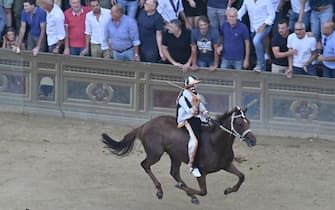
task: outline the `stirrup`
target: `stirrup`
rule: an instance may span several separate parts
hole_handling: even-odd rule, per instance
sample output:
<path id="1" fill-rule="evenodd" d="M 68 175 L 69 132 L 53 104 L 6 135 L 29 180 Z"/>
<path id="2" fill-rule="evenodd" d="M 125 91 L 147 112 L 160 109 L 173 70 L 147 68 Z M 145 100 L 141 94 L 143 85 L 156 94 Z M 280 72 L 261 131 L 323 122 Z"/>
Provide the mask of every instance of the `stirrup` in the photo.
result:
<path id="1" fill-rule="evenodd" d="M 190 168 L 190 174 L 191 172 L 193 176 L 199 178 L 197 177 L 201 177 L 201 174 L 198 168 Z"/>

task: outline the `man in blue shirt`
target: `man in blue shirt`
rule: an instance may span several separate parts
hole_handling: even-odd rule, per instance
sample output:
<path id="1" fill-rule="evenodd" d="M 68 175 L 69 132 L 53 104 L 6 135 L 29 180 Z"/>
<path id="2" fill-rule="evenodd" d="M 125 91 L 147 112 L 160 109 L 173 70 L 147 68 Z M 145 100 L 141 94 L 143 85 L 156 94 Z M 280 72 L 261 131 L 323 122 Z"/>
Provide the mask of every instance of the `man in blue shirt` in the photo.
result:
<path id="1" fill-rule="evenodd" d="M 4 28 L 6 24 L 6 18 L 4 10 L 1 6 L 0 4 L 0 36 L 2 35 Z"/>
<path id="2" fill-rule="evenodd" d="M 322 32 L 323 32 L 321 41 L 322 43 L 323 50 L 323 54 L 318 56 L 317 58 L 319 62 L 322 62 L 322 65 L 323 77 L 331 78 L 335 78 L 335 37 L 334 26 L 335 26 L 334 22 L 325 22 L 322 28 Z"/>
<path id="3" fill-rule="evenodd" d="M 20 46 L 22 46 L 23 39 L 26 31 L 26 25 L 28 24 L 30 28 L 27 39 L 27 48 L 28 50 L 32 50 L 34 55 L 36 56 L 40 51 L 44 52 L 45 51 L 46 43 L 45 39 L 46 25 L 46 12 L 42 9 L 40 7 L 36 6 L 35 0 L 24 0 L 24 1 L 23 5 L 24 9 L 22 12 L 22 16 L 20 29 L 18 42 L 17 46 L 17 53 L 20 53 Z"/>
<path id="4" fill-rule="evenodd" d="M 139 47 L 140 43 L 139 36 L 138 27 L 135 19 L 132 18 L 123 14 L 123 9 L 121 5 L 117 4 L 112 7 L 111 11 L 112 19 L 108 22 L 107 27 L 107 32 L 109 44 L 110 49 L 112 50 L 113 58 L 117 60 L 131 60 L 140 61 L 139 52 Z"/>
<path id="5" fill-rule="evenodd" d="M 161 60 L 165 60 L 162 51 L 162 32 L 164 29 L 164 22 L 162 16 L 158 13 L 156 9 L 158 4 L 158 0 L 146 0 L 144 4 L 144 9 L 140 13 L 138 19 L 138 23 L 139 35 L 141 43 L 140 48 L 140 55 L 141 61 L 157 63 Z"/>
<path id="6" fill-rule="evenodd" d="M 223 52 L 221 52 L 222 56 L 221 64 L 221 68 L 237 69 L 241 70 L 243 66 L 244 70 L 249 67 L 250 48 L 249 33 L 247 27 L 242 23 L 237 20 L 237 10 L 234 8 L 229 8 L 226 13 L 227 15 L 227 21 L 222 24 L 221 33 L 223 37 Z"/>

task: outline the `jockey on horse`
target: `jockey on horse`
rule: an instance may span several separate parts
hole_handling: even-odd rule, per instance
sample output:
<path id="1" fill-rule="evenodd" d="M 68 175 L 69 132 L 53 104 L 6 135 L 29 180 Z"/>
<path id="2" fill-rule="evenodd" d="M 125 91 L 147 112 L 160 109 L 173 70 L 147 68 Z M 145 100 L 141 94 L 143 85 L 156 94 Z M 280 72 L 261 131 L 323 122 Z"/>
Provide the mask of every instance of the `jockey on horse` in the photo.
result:
<path id="1" fill-rule="evenodd" d="M 180 128 L 185 127 L 189 135 L 188 149 L 190 172 L 196 177 L 200 177 L 201 175 L 197 165 L 197 160 L 196 156 L 197 150 L 201 136 L 201 122 L 207 122 L 208 115 L 208 111 L 204 105 L 203 100 L 198 92 L 198 84 L 201 82 L 194 76 L 188 76 L 185 80 L 185 86 L 183 90 L 179 94 L 176 101 L 177 107 L 177 127 Z"/>

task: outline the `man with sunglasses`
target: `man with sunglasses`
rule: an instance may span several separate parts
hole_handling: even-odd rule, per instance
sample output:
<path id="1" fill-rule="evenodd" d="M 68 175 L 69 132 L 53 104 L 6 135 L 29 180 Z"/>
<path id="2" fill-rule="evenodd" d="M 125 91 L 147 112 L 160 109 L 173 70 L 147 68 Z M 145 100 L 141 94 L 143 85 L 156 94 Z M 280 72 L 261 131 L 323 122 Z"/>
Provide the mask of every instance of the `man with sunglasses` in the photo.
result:
<path id="1" fill-rule="evenodd" d="M 317 75 L 315 67 L 315 59 L 317 55 L 317 48 L 316 39 L 307 35 L 304 23 L 300 22 L 296 22 L 294 26 L 295 32 L 288 36 L 287 47 L 289 48 L 290 54 L 294 54 L 289 57 L 289 66 L 287 74 L 289 78 L 294 74 L 298 74 L 315 76 Z"/>

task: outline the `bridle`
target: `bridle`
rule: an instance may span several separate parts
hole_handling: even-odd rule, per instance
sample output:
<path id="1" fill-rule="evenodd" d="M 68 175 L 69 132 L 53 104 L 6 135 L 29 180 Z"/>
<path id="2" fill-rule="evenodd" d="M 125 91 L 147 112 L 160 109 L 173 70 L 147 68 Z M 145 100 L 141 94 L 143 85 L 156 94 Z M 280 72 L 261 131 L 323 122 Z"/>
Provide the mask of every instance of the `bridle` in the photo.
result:
<path id="1" fill-rule="evenodd" d="M 232 112 L 231 121 L 231 128 L 229 129 L 225 127 L 218 122 L 218 126 L 223 130 L 231 135 L 236 136 L 234 137 L 239 137 L 242 142 L 245 138 L 244 138 L 251 130 L 250 128 L 245 130 L 242 134 L 240 134 L 235 130 L 234 125 L 234 120 L 238 118 L 242 118 L 242 119 L 246 120 L 246 117 L 243 111 L 238 107 L 237 109 L 241 111 L 239 112 L 242 114 L 236 115 L 234 110 L 233 114 Z"/>

